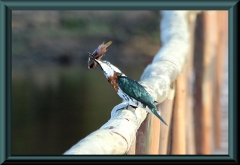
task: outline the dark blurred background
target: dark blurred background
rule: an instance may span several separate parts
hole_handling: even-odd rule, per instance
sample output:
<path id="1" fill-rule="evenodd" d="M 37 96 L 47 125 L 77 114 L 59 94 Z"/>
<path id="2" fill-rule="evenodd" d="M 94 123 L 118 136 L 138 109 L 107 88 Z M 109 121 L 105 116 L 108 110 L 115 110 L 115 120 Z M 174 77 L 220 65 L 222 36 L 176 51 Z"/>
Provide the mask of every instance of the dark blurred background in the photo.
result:
<path id="1" fill-rule="evenodd" d="M 121 102 L 121 100 L 107 81 L 101 70 L 98 66 L 90 70 L 87 68 L 88 52 L 92 52 L 103 42 L 113 41 L 106 54 L 102 59 L 109 61 L 120 69 L 128 76 L 138 81 L 145 67 L 151 62 L 153 57 L 158 51 L 161 45 L 160 40 L 159 28 L 160 18 L 159 11 L 12 11 L 12 119 L 12 154 L 15 155 L 36 155 L 62 154 L 81 139 L 102 126 L 110 117 L 110 112 L 115 105 Z"/>

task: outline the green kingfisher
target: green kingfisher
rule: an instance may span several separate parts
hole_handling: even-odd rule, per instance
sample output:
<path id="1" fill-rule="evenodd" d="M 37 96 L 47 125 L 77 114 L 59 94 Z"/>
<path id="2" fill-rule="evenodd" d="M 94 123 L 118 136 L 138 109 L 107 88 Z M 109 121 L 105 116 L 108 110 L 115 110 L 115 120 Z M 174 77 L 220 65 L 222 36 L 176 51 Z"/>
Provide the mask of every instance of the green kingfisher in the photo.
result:
<path id="1" fill-rule="evenodd" d="M 143 86 L 136 81 L 127 77 L 124 73 L 121 72 L 118 68 L 107 61 L 102 61 L 95 58 L 91 55 L 89 55 L 101 68 L 105 76 L 108 81 L 113 87 L 117 93 L 123 100 L 123 102 L 124 102 L 128 103 L 125 105 L 129 106 L 129 105 L 134 108 L 136 108 L 139 106 L 144 108 L 149 112 L 155 115 L 166 125 L 168 125 L 167 124 L 162 117 L 158 114 L 157 109 L 155 104 L 156 102 L 151 95 L 147 92 Z"/>
<path id="2" fill-rule="evenodd" d="M 89 56 L 88 63 L 88 68 L 90 69 L 96 67 L 97 63 L 95 62 L 93 58 L 98 59 L 96 60 L 101 60 L 101 59 L 106 52 L 107 51 L 107 47 L 109 47 L 111 45 L 112 41 L 107 42 L 105 45 L 104 42 L 100 45 L 98 46 L 99 47 L 92 52 L 94 53 L 89 53 L 88 51 Z"/>

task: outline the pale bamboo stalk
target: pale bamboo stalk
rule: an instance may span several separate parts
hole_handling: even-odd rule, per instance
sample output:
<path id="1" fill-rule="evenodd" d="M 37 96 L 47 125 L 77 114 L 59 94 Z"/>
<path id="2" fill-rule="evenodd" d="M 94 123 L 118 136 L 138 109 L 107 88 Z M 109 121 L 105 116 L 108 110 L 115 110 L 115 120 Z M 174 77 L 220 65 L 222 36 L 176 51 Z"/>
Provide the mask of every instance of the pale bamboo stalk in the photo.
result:
<path id="1" fill-rule="evenodd" d="M 211 82 L 213 78 L 213 76 L 211 73 L 212 69 L 212 65 L 214 62 L 214 56 L 216 53 L 216 39 L 217 35 L 216 30 L 212 29 L 217 29 L 216 18 L 216 11 L 211 11 L 209 12 L 205 12 L 203 13 L 204 19 L 204 26 L 205 30 L 204 39 L 204 45 L 203 64 L 204 68 L 203 77 L 203 82 L 202 87 L 203 93 L 202 98 L 203 96 L 203 111 L 202 124 L 203 128 L 202 133 L 202 139 L 203 143 L 201 147 L 201 153 L 204 154 L 210 154 L 212 153 L 213 143 L 213 119 L 212 121 L 213 106 L 212 102 L 213 98 L 213 86 Z"/>
<path id="2" fill-rule="evenodd" d="M 187 107 L 189 108 L 186 108 L 187 121 L 186 119 L 187 123 L 186 124 L 186 139 L 187 143 L 186 146 L 187 144 L 186 153 L 189 154 L 196 154 L 196 150 L 195 137 L 194 123 L 193 114 L 194 116 L 193 111 L 192 105 L 191 101 L 192 103 L 192 98 L 188 96 L 187 97 Z"/>
<path id="3" fill-rule="evenodd" d="M 193 95 L 192 91 L 193 85 L 193 56 L 194 50 L 195 34 L 195 30 L 196 16 L 198 16 L 194 13 L 190 13 L 189 15 L 189 19 L 190 41 L 190 49 L 188 58 L 186 63 L 187 71 L 187 82 L 186 87 L 187 92 L 186 108 L 186 122 L 187 120 L 186 127 L 186 132 L 187 132 L 186 136 L 187 144 L 186 153 L 189 154 L 196 154 L 195 137 L 194 121 L 193 116 L 194 116 L 193 107 Z"/>
<path id="4" fill-rule="evenodd" d="M 223 78 L 222 80 L 223 66 L 223 60 L 226 53 L 227 48 L 228 34 L 228 11 L 218 11 L 217 14 L 217 18 L 218 36 L 217 49 L 216 58 L 215 63 L 216 61 L 215 68 L 214 68 L 216 73 L 215 76 L 215 95 L 214 100 L 215 98 L 214 105 L 214 122 L 215 144 L 215 148 L 219 149 L 221 146 L 221 112 L 220 99 L 220 95 L 222 84 Z"/>
<path id="5" fill-rule="evenodd" d="M 198 32 L 204 36 L 198 36 L 199 41 L 196 43 L 198 47 L 198 51 L 196 51 L 195 68 L 196 76 L 195 97 L 197 99 L 195 105 L 196 112 L 195 115 L 195 119 L 197 119 L 195 130 L 199 129 L 196 133 L 196 137 L 197 151 L 198 154 L 211 154 L 212 150 L 213 138 L 213 120 L 212 122 L 213 93 L 212 88 L 213 90 L 212 82 L 213 74 L 212 76 L 213 63 L 216 46 L 216 35 L 215 31 L 216 27 L 216 14 L 215 11 L 203 12 L 200 18 L 199 25 L 200 27 Z"/>
<path id="6" fill-rule="evenodd" d="M 136 151 L 136 139 L 132 144 L 129 150 L 128 149 L 127 155 L 135 155 Z"/>
<path id="7" fill-rule="evenodd" d="M 145 120 L 143 122 L 138 130 L 137 134 L 136 147 L 136 154 L 158 154 L 159 141 L 160 125 L 160 121 L 158 118 L 151 114 L 149 114 Z"/>
<path id="8" fill-rule="evenodd" d="M 171 154 L 175 155 L 176 154 L 186 154 L 186 77 L 187 69 L 185 65 L 182 73 L 178 78 L 176 82 L 176 91 L 174 104 L 173 113 L 173 123 L 172 137 L 173 137 L 172 141 L 172 145 Z"/>
<path id="9" fill-rule="evenodd" d="M 171 124 L 169 129 L 169 133 L 167 147 L 167 155 L 171 155 L 172 151 L 172 143 L 173 135 L 172 137 L 173 127 L 173 123 L 172 125 L 173 122 L 172 117 L 173 119 L 173 114 L 171 117 Z M 174 105 L 175 100 L 174 102 L 175 99 L 175 97 L 173 101 L 173 107 Z M 175 85 L 175 91 L 176 89 L 176 83 Z M 172 106 L 172 112 L 173 110 L 174 106 L 173 108 Z"/>
<path id="10" fill-rule="evenodd" d="M 169 141 L 169 135 L 170 129 L 172 125 L 171 122 L 172 116 L 173 102 L 175 94 L 175 85 L 173 82 L 173 86 L 172 88 L 169 92 L 169 95 L 167 99 L 158 105 L 158 109 L 161 109 L 161 114 L 162 116 L 168 124 L 168 127 L 166 127 L 162 124 L 164 123 L 160 123 L 161 128 L 160 133 L 159 151 L 159 155 L 160 154 L 166 155 L 167 153 Z"/>
<path id="11" fill-rule="evenodd" d="M 216 24 L 216 14 L 213 10 L 208 12 L 204 12 L 200 15 L 196 32 L 197 37 L 198 35 L 197 42 L 195 48 L 195 65 L 194 63 L 195 69 L 195 88 L 194 86 L 195 93 L 194 98 L 195 96 L 195 107 L 194 105 L 195 113 L 195 118 L 196 124 L 195 122 L 197 153 L 200 154 L 211 154 L 212 150 L 213 138 L 213 124 L 212 115 L 213 111 L 212 110 L 213 90 L 212 81 L 213 75 L 210 73 L 212 72 L 213 58 L 215 53 L 214 51 L 216 48 L 216 33 L 214 32 Z"/>
<path id="12" fill-rule="evenodd" d="M 151 115 L 151 118 L 152 124 L 149 129 L 151 128 L 152 130 L 152 134 L 151 132 L 152 138 L 150 135 L 149 138 L 150 143 L 148 148 L 147 151 L 150 154 L 158 154 L 159 147 L 160 133 L 160 122 L 161 122 L 155 115 Z M 162 114 L 161 112 L 160 110 L 160 114 Z M 165 127 L 167 127 L 166 124 Z"/>

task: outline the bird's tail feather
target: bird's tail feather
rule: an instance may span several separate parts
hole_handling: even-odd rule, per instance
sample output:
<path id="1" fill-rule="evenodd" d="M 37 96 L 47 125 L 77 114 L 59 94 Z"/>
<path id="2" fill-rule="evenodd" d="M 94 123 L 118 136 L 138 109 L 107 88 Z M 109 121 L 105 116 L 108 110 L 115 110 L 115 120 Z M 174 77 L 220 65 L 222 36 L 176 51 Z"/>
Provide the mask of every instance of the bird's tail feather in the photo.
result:
<path id="1" fill-rule="evenodd" d="M 153 114 L 157 116 L 164 124 L 168 126 L 168 125 L 165 121 L 158 113 L 156 110 L 157 109 L 153 109 L 151 110 Z"/>

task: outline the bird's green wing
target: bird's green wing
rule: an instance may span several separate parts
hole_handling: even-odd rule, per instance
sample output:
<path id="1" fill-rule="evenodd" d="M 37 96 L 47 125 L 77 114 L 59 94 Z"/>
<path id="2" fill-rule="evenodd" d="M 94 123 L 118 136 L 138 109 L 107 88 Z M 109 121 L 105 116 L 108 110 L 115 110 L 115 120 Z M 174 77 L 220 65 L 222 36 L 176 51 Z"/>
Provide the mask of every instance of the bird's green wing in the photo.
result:
<path id="1" fill-rule="evenodd" d="M 118 84 L 122 91 L 133 98 L 148 106 L 149 108 L 152 112 L 154 114 L 165 124 L 167 125 L 167 124 L 161 116 L 157 113 L 156 109 L 155 102 L 151 95 L 145 90 L 143 86 L 138 83 L 138 82 L 127 77 L 121 76 L 119 77 L 118 78 Z"/>
<path id="2" fill-rule="evenodd" d="M 128 95 L 146 105 L 150 108 L 155 108 L 154 100 L 150 94 L 144 89 L 142 85 L 141 85 L 136 81 L 129 78 L 127 77 L 122 76 L 118 77 L 118 84 L 122 91 Z"/>

